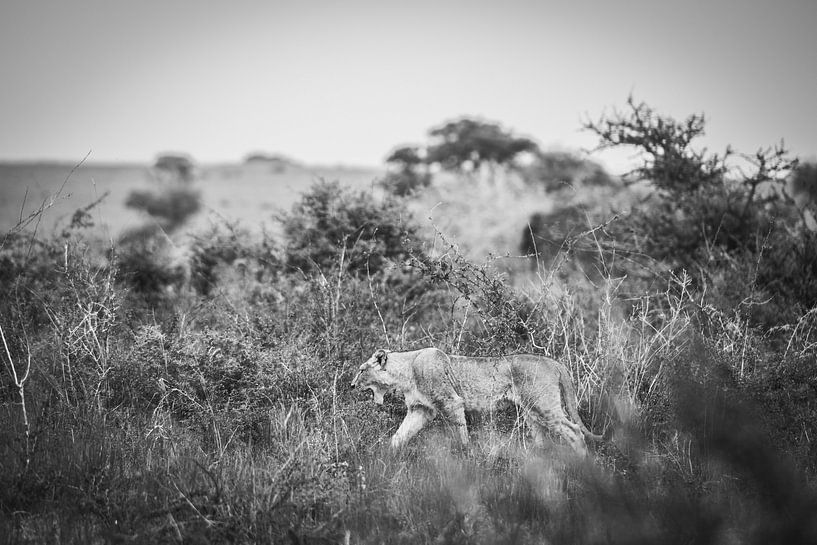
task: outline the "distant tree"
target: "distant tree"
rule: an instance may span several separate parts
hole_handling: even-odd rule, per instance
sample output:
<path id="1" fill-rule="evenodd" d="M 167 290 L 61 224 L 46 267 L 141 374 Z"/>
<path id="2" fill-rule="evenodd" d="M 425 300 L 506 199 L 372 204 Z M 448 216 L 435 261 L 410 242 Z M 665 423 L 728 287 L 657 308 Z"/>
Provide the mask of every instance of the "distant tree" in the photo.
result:
<path id="1" fill-rule="evenodd" d="M 538 145 L 530 139 L 516 136 L 496 124 L 468 118 L 463 118 L 432 129 L 429 133 L 432 142 L 427 149 L 426 163 L 439 164 L 442 168 L 454 170 L 477 170 L 484 164 L 500 166 L 507 165 L 523 152 L 538 152 Z"/>
<path id="2" fill-rule="evenodd" d="M 157 158 L 154 164 L 154 169 L 162 175 L 176 181 L 183 182 L 189 182 L 193 180 L 195 173 L 195 163 L 189 156 L 182 154 L 160 154 Z"/>
<path id="3" fill-rule="evenodd" d="M 386 164 L 395 165 L 399 168 L 404 170 L 416 168 L 425 162 L 423 157 L 424 153 L 419 146 L 405 145 L 394 149 L 386 159 Z"/>
<path id="4" fill-rule="evenodd" d="M 418 146 L 403 146 L 395 149 L 386 159 L 386 164 L 396 168 L 387 173 L 381 182 L 382 186 L 395 195 L 402 196 L 409 195 L 430 184 L 431 178 L 424 159 L 425 151 Z"/>
<path id="5" fill-rule="evenodd" d="M 253 152 L 246 155 L 243 162 L 248 165 L 265 165 L 269 166 L 271 171 L 277 173 L 281 173 L 287 170 L 287 168 L 297 166 L 297 162 L 283 155 L 263 152 Z"/>
<path id="6" fill-rule="evenodd" d="M 523 153 L 539 154 L 538 145 L 530 139 L 516 136 L 497 124 L 469 118 L 462 118 L 428 130 L 429 142 L 426 146 L 406 145 L 395 148 L 386 158 L 386 164 L 393 168 L 382 181 L 382 185 L 396 195 L 407 195 L 431 183 L 430 166 L 436 165 L 444 169 L 469 172 L 478 171 L 484 164 L 492 168 L 509 166 Z"/>

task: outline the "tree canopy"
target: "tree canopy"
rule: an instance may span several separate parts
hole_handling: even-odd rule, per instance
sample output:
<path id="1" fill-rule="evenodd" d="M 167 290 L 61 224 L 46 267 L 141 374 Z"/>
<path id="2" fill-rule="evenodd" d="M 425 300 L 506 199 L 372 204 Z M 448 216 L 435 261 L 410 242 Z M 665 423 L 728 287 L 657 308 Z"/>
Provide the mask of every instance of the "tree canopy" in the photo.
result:
<path id="1" fill-rule="evenodd" d="M 462 118 L 429 130 L 431 143 L 427 148 L 426 162 L 430 164 L 439 164 L 442 168 L 456 170 L 478 170 L 483 163 L 505 165 L 511 162 L 521 153 L 538 151 L 538 145 L 530 139 L 516 136 L 495 123 L 481 121 L 470 118 Z"/>
<path id="2" fill-rule="evenodd" d="M 181 182 L 191 182 L 195 173 L 195 164 L 191 157 L 184 154 L 165 153 L 158 156 L 154 164 L 154 168 L 158 172 L 174 180 Z"/>
<path id="3" fill-rule="evenodd" d="M 404 170 L 410 169 L 425 162 L 423 156 L 424 153 L 419 146 L 406 145 L 394 149 L 385 161 L 388 164 L 396 165 Z"/>

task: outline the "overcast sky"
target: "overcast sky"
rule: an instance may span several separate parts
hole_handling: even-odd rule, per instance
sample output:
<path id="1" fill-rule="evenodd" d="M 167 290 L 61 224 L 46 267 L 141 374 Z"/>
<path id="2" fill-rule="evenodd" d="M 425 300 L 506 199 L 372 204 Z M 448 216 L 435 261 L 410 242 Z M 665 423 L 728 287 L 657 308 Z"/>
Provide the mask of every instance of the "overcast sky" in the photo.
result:
<path id="1" fill-rule="evenodd" d="M 708 116 L 707 145 L 720 151 L 728 142 L 746 153 L 784 138 L 794 153 L 814 157 L 817 152 L 817 0 L 709 0 L 491 1 L 247 1 L 3 0 L 0 10 L 0 159 L 81 159 L 89 150 L 96 161 L 150 161 L 158 151 L 186 151 L 199 161 L 235 161 L 256 150 L 282 153 L 310 163 L 379 165 L 395 144 L 422 142 L 429 127 L 458 116 L 473 115 L 496 121 L 549 147 L 588 147 L 594 143 L 592 136 L 579 130 L 583 119 L 623 105 L 631 92 L 663 113 L 679 117 L 702 111 Z"/>

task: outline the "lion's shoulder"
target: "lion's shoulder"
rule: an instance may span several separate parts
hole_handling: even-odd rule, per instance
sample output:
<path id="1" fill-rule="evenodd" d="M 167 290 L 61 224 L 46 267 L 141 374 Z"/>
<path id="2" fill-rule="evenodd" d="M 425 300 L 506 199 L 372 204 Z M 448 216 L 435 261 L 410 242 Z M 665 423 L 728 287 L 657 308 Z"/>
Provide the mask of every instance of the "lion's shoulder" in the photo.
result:
<path id="1" fill-rule="evenodd" d="M 444 379 L 450 361 L 448 355 L 440 349 L 431 347 L 411 351 L 397 352 L 390 352 L 386 369 L 392 376 L 392 380 L 400 387 L 406 391 L 425 386 L 431 382 L 438 382 Z"/>
<path id="2" fill-rule="evenodd" d="M 418 350 L 415 360 L 418 363 L 435 366 L 444 366 L 450 361 L 450 357 L 445 352 L 440 349 L 431 347 Z"/>

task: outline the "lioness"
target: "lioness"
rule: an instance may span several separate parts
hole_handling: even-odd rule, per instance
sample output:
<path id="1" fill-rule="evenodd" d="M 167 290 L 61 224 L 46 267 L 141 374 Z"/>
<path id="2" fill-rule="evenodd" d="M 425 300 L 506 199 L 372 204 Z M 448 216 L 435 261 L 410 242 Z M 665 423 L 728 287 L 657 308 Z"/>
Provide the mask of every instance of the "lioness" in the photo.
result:
<path id="1" fill-rule="evenodd" d="M 441 411 L 446 418 L 456 426 L 463 446 L 469 442 L 465 411 L 489 411 L 503 401 L 513 402 L 522 410 L 536 444 L 541 445 L 544 439 L 543 427 L 547 427 L 567 442 L 579 454 L 586 455 L 584 436 L 597 440 L 602 437 L 590 432 L 581 421 L 576 406 L 575 392 L 568 370 L 555 360 L 541 356 L 526 354 L 497 357 L 450 356 L 434 347 L 406 352 L 395 352 L 379 349 L 362 365 L 351 386 L 371 389 L 375 403 L 382 404 L 384 393 L 395 390 L 403 394 L 407 408 L 407 415 L 390 441 L 392 448 L 399 448 L 415 435 Z"/>

